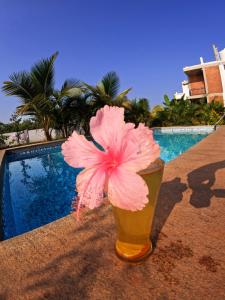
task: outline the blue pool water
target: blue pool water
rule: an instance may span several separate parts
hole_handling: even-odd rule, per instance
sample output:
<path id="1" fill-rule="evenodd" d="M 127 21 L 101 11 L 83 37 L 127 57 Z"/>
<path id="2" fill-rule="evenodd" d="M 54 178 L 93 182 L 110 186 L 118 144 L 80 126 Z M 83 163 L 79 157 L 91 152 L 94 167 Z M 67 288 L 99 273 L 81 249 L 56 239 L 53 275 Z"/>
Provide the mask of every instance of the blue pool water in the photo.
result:
<path id="1" fill-rule="evenodd" d="M 61 154 L 61 145 L 44 146 L 26 151 L 18 150 L 7 155 L 4 172 L 3 197 L 3 239 L 7 239 L 46 224 L 69 214 L 71 210 L 71 203 L 75 196 L 75 180 L 77 175 L 81 169 L 74 169 L 70 167 L 65 163 Z M 161 146 L 161 158 L 167 162 L 173 159 L 204 138 L 207 134 L 174 133 L 170 134 L 163 134 L 159 132 L 155 134 L 155 138 Z"/>
<path id="2" fill-rule="evenodd" d="M 161 157 L 165 162 L 168 162 L 174 159 L 181 154 L 208 135 L 208 133 L 171 133 L 159 133 L 161 132 L 153 134 L 155 138 L 158 143 L 159 143 L 160 147 Z"/>

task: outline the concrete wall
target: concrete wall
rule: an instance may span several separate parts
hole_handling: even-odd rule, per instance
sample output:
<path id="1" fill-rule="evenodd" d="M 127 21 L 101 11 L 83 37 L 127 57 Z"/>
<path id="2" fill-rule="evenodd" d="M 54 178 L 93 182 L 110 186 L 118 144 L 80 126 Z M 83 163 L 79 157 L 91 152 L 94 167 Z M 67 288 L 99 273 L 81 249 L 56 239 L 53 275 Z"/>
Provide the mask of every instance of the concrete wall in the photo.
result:
<path id="1" fill-rule="evenodd" d="M 26 144 L 29 140 L 29 143 L 42 142 L 46 141 L 46 138 L 43 129 L 38 129 L 34 130 L 30 130 L 26 132 L 20 134 L 20 137 L 21 139 L 19 144 Z M 18 145 L 18 143 L 16 137 L 16 132 L 13 132 L 4 134 L 3 135 L 9 138 L 5 141 L 6 146 L 7 145 L 14 146 Z M 53 129 L 52 132 L 52 139 L 60 138 L 60 137 L 56 130 Z"/>
<path id="2" fill-rule="evenodd" d="M 184 96 L 185 94 L 184 98 L 187 99 L 190 95 L 190 93 L 188 81 L 184 80 L 186 81 L 182 81 L 182 89 Z"/>
<path id="3" fill-rule="evenodd" d="M 43 130 L 41 129 L 37 129 L 39 130 L 29 130 L 29 141 L 33 143 L 34 142 L 46 141 L 46 138 Z M 52 134 L 52 139 L 56 139 L 57 137 L 57 132 L 54 130 L 52 130 L 51 136 Z"/>

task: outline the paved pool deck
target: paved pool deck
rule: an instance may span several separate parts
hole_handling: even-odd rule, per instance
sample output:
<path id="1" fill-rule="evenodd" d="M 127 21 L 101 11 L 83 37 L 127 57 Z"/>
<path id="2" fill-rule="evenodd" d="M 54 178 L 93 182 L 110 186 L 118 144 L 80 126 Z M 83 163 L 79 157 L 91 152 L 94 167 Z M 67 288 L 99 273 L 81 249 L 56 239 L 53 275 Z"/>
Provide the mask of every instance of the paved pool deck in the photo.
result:
<path id="1" fill-rule="evenodd" d="M 225 300 L 225 127 L 223 126 L 173 161 L 166 165 L 157 208 L 154 229 L 152 234 L 155 246 L 153 254 L 142 264 L 128 264 L 118 259 L 114 253 L 115 230 L 113 217 L 109 205 L 88 214 L 79 225 L 72 216 L 66 217 L 28 233 L 0 243 L 0 299 L 14 300 L 39 299 L 152 299 L 162 300 L 171 299 L 187 300 L 196 299 Z"/>

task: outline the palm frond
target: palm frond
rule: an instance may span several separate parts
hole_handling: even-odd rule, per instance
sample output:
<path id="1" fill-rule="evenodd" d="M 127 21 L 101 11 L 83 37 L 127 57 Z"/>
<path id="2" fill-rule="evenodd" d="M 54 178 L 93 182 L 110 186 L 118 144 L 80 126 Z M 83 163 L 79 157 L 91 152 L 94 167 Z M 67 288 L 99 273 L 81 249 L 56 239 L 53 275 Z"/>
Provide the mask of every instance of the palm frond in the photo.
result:
<path id="1" fill-rule="evenodd" d="M 87 93 L 89 91 L 94 94 L 97 94 L 98 92 L 97 88 L 94 86 L 90 85 L 86 83 L 84 83 L 85 88 L 86 86 Z"/>
<path id="2" fill-rule="evenodd" d="M 119 89 L 120 85 L 120 81 L 118 76 L 117 76 L 116 72 L 113 71 L 109 72 L 105 75 L 103 77 L 100 83 L 98 84 L 102 90 L 101 84 L 102 85 L 104 86 L 104 90 L 105 94 L 111 97 L 111 98 L 115 98 L 117 96 Z"/>
<path id="3" fill-rule="evenodd" d="M 70 79 L 71 80 L 66 80 L 62 86 L 60 93 L 62 97 L 63 96 L 74 97 L 81 94 L 85 89 L 84 90 L 83 84 L 80 80 Z"/>
<path id="4" fill-rule="evenodd" d="M 18 97 L 25 102 L 30 101 L 31 101 L 32 98 L 34 94 L 34 92 L 32 82 L 28 72 L 20 72 L 16 73 L 16 72 L 9 76 L 10 81 L 7 81 L 3 82 L 3 84 L 2 91 L 8 96 L 16 96 Z"/>
<path id="5" fill-rule="evenodd" d="M 62 86 L 61 91 L 62 91 L 73 88 L 82 88 L 83 86 L 83 85 L 82 81 L 75 79 L 68 79 L 66 80 L 65 80 Z"/>
<path id="6" fill-rule="evenodd" d="M 164 95 L 164 104 L 168 106 L 170 105 L 170 100 L 168 96 L 169 95 Z"/>
<path id="7" fill-rule="evenodd" d="M 117 97 L 117 99 L 125 99 L 126 96 L 132 89 L 133 88 L 129 88 L 120 93 Z"/>
<path id="8" fill-rule="evenodd" d="M 35 64 L 31 69 L 31 70 L 30 74 L 37 93 L 42 93 L 46 95 L 47 96 L 51 94 L 54 88 L 54 63 L 58 55 L 58 51 L 48 58 L 40 60 L 40 61 Z"/>
<path id="9" fill-rule="evenodd" d="M 31 115 L 35 114 L 35 111 L 33 106 L 32 103 L 26 103 L 26 104 L 19 106 L 16 108 L 16 114 L 19 115 Z"/>
<path id="10" fill-rule="evenodd" d="M 104 85 L 102 81 L 101 81 L 97 84 L 96 89 L 97 90 L 99 94 L 106 95 L 105 89 Z"/>

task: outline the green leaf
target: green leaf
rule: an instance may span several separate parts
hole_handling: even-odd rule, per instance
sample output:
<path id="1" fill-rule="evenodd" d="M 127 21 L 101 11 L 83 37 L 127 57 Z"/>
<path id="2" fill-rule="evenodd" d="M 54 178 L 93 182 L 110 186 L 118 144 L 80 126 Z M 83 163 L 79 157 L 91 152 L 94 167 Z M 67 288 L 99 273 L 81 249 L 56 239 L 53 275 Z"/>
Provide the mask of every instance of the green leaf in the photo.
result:
<path id="1" fill-rule="evenodd" d="M 168 96 L 169 95 L 164 95 L 164 100 L 166 105 L 169 106 L 170 106 L 170 100 Z"/>
<path id="2" fill-rule="evenodd" d="M 121 99 L 125 98 L 125 97 L 132 89 L 133 88 L 129 88 L 120 93 L 120 94 L 116 97 Z"/>
<path id="3" fill-rule="evenodd" d="M 17 72 L 19 73 L 14 73 L 8 77 L 11 79 L 8 81 L 3 82 L 3 84 L 2 91 L 8 96 L 16 96 L 26 102 L 31 100 L 34 94 L 33 84 L 29 75 L 29 73 L 25 72 Z"/>
<path id="4" fill-rule="evenodd" d="M 54 86 L 54 63 L 58 55 L 58 51 L 51 56 L 51 57 L 47 59 L 43 59 L 36 63 L 31 69 L 30 75 L 32 79 L 33 84 L 36 90 L 36 93 L 42 93 L 46 96 L 48 96 L 53 92 Z"/>
<path id="5" fill-rule="evenodd" d="M 105 75 L 103 77 L 101 81 L 100 86 L 102 85 L 104 87 L 104 91 L 106 95 L 110 96 L 111 98 L 115 98 L 117 96 L 119 89 L 120 85 L 120 81 L 118 76 L 117 76 L 116 72 L 112 71 L 110 72 L 109 72 Z"/>

